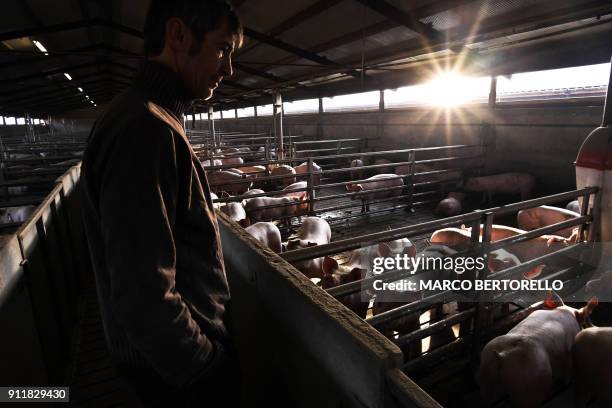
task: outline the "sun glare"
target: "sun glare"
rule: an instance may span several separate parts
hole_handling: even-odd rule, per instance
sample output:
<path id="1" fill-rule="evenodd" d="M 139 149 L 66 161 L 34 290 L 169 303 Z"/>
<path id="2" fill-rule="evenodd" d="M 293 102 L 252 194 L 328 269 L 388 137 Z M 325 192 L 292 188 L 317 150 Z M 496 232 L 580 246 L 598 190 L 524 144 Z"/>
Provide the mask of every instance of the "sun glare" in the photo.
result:
<path id="1" fill-rule="evenodd" d="M 416 106 L 421 105 L 449 108 L 456 107 L 471 102 L 479 102 L 487 100 L 490 87 L 490 77 L 482 77 L 476 78 L 464 76 L 457 72 L 449 71 L 440 73 L 427 83 L 400 88 L 395 91 L 388 91 L 385 95 L 385 101 L 391 108 L 394 105 L 412 105 Z"/>

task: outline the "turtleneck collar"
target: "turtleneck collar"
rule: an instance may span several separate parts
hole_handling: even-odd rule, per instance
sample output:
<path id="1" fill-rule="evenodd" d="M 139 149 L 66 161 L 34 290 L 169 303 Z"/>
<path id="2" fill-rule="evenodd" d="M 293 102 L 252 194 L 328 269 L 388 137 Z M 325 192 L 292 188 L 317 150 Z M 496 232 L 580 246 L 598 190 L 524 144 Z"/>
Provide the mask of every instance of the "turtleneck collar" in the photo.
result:
<path id="1" fill-rule="evenodd" d="M 140 90 L 151 101 L 169 110 L 180 119 L 186 109 L 196 97 L 187 89 L 182 80 L 176 73 L 166 66 L 157 62 L 145 60 L 141 65 L 140 69 L 134 80 L 134 86 Z"/>

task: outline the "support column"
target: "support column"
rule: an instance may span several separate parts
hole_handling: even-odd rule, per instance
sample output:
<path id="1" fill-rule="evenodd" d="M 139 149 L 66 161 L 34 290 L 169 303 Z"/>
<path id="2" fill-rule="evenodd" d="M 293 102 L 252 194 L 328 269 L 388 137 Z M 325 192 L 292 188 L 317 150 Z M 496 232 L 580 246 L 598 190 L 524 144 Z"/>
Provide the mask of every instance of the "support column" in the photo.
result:
<path id="1" fill-rule="evenodd" d="M 273 125 L 274 133 L 276 144 L 276 159 L 283 159 L 284 157 L 283 135 L 282 118 L 283 114 L 282 109 L 282 97 L 280 91 L 275 91 L 273 98 Z"/>
<path id="2" fill-rule="evenodd" d="M 215 147 L 218 145 L 216 139 L 214 122 L 213 113 L 213 106 L 209 104 L 208 109 L 207 115 L 208 121 L 208 128 L 212 145 Z"/>

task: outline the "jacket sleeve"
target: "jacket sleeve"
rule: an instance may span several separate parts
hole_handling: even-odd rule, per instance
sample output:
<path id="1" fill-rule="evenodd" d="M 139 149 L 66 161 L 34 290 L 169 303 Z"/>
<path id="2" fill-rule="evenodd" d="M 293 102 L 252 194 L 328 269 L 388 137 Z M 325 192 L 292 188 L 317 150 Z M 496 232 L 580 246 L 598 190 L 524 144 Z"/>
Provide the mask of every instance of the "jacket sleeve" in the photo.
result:
<path id="1" fill-rule="evenodd" d="M 205 372 L 214 359 L 215 347 L 201 331 L 175 287 L 176 255 L 173 233 L 177 200 L 178 176 L 177 160 L 173 135 L 164 125 L 128 129 L 118 136 L 100 179 L 101 187 L 99 202 L 103 243 L 110 280 L 110 304 L 115 317 L 132 343 L 152 366 L 168 383 L 179 387 L 187 384 Z"/>

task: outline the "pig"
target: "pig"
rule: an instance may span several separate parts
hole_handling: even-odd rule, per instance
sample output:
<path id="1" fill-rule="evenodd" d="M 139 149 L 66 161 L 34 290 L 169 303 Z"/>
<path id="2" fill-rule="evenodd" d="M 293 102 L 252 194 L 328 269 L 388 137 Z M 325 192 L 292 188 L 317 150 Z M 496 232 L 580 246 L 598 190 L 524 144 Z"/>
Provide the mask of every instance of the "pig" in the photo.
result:
<path id="1" fill-rule="evenodd" d="M 308 199 L 308 191 L 292 191 L 295 190 L 300 190 L 306 188 L 308 182 L 304 181 L 300 181 L 292 184 L 284 188 L 283 191 L 288 191 L 280 197 L 286 197 L 298 199 L 300 202 L 296 209 L 295 215 L 300 216 L 304 215 L 308 213 L 309 206 Z"/>
<path id="2" fill-rule="evenodd" d="M 581 210 L 580 205 L 578 200 L 574 200 L 567 204 L 566 209 L 574 212 L 580 214 Z"/>
<path id="3" fill-rule="evenodd" d="M 244 162 L 242 158 L 240 157 L 232 157 L 230 158 L 222 158 L 221 161 L 223 165 L 234 164 L 243 164 Z"/>
<path id="4" fill-rule="evenodd" d="M 259 222 L 247 227 L 245 230 L 262 244 L 262 245 L 266 246 L 276 253 L 281 253 L 281 235 L 279 230 L 277 226 L 270 222 Z"/>
<path id="5" fill-rule="evenodd" d="M 355 184 L 347 184 L 346 187 L 347 191 L 357 193 L 370 190 L 404 186 L 404 184 L 401 178 L 394 174 L 379 174 L 366 179 L 371 181 Z M 362 199 L 362 206 L 361 213 L 369 211 L 369 201 L 379 198 L 384 198 L 397 197 L 402 195 L 402 189 L 398 188 L 395 188 L 391 190 L 376 192 L 369 194 L 364 194 L 360 196 L 350 196 L 353 200 L 358 199 Z"/>
<path id="6" fill-rule="evenodd" d="M 250 153 L 251 151 L 252 150 L 248 147 L 241 147 L 237 149 L 239 151 L 237 152 L 244 153 Z"/>
<path id="7" fill-rule="evenodd" d="M 219 148 L 218 153 L 232 154 L 230 153 L 238 153 L 239 151 L 239 149 L 238 148 L 228 147 L 224 147 L 220 149 Z"/>
<path id="8" fill-rule="evenodd" d="M 350 172 L 351 178 L 353 180 L 359 180 L 363 179 L 364 175 L 364 170 L 355 170 Z M 350 167 L 352 168 L 356 168 L 363 167 L 365 162 L 361 159 L 355 159 L 350 162 Z"/>
<path id="9" fill-rule="evenodd" d="M 490 405 L 504 396 L 508 396 L 512 405 L 516 407 L 539 407 L 550 394 L 554 385 L 561 382 L 568 383 L 571 377 L 572 363 L 572 348 L 577 335 L 598 303 L 594 297 L 580 310 L 565 305 L 557 295 L 556 298 L 549 297 L 544 303 L 549 310 L 537 310 L 523 320 L 506 334 L 492 339 L 482 350 L 478 376 L 483 397 Z"/>
<path id="10" fill-rule="evenodd" d="M 0 208 L 0 224 L 6 224 L 21 223 L 27 220 L 32 214 L 37 207 L 31 205 L 30 206 L 8 207 L 4 208 Z"/>
<path id="11" fill-rule="evenodd" d="M 255 166 L 250 166 L 238 167 L 239 170 L 248 175 L 252 176 L 256 178 L 260 177 L 264 177 L 268 175 L 268 174 L 267 170 L 265 166 L 257 165 Z"/>
<path id="12" fill-rule="evenodd" d="M 247 214 L 252 220 L 259 221 L 269 219 L 277 219 L 285 217 L 292 217 L 295 215 L 299 201 L 298 199 L 289 197 L 255 197 L 245 200 L 244 208 Z M 272 205 L 279 205 L 279 207 L 265 208 L 260 207 L 270 206 Z"/>
<path id="13" fill-rule="evenodd" d="M 575 212 L 560 208 L 542 205 L 538 207 L 531 208 L 519 211 L 517 216 L 518 228 L 525 230 L 531 230 L 547 226 L 580 217 L 580 214 Z M 568 238 L 573 234 L 575 227 L 572 227 L 556 231 L 555 234 Z"/>
<path id="14" fill-rule="evenodd" d="M 207 173 L 207 178 L 210 184 L 211 189 L 216 192 L 223 191 L 233 195 L 239 195 L 245 193 L 252 186 L 252 182 L 246 179 L 243 173 L 231 171 L 216 171 Z M 223 184 L 229 182 L 234 182 L 242 180 L 244 181 L 241 183 Z"/>
<path id="15" fill-rule="evenodd" d="M 250 189 L 241 196 L 246 197 L 248 197 L 257 194 L 264 194 L 265 192 L 264 190 L 260 189 Z"/>
<path id="16" fill-rule="evenodd" d="M 416 256 L 416 246 L 407 238 L 400 238 L 400 239 L 392 241 L 380 243 L 376 245 L 359 248 L 351 252 L 349 259 L 346 264 L 347 265 L 358 267 L 371 271 L 373 259 L 379 257 L 393 257 L 398 254 L 402 255 L 405 254 L 411 257 Z"/>
<path id="17" fill-rule="evenodd" d="M 287 244 L 287 250 L 294 250 L 314 246 L 328 244 L 331 239 L 331 229 L 327 221 L 317 217 L 307 217 L 298 230 L 295 238 L 290 239 Z M 323 278 L 323 262 L 324 258 L 317 258 L 293 263 L 294 266 L 309 278 Z"/>
<path id="18" fill-rule="evenodd" d="M 519 258 L 523 262 L 548 254 L 565 247 L 569 242 L 567 238 L 551 235 L 544 235 L 524 242 L 510 245 L 505 247 L 504 249 Z M 430 238 L 430 242 L 434 244 L 441 244 L 446 245 L 456 250 L 461 251 L 467 250 L 473 245 L 471 241 L 471 228 L 462 227 L 464 228 L 446 228 L 435 231 Z M 516 228 L 501 225 L 493 225 L 491 232 L 491 243 L 520 234 L 527 232 Z M 542 270 L 542 266 L 539 265 L 525 273 L 524 278 L 533 278 L 538 276 Z"/>
<path id="19" fill-rule="evenodd" d="M 270 174 L 272 176 L 289 176 L 284 178 L 280 179 L 274 181 L 275 184 L 280 185 L 284 187 L 296 182 L 296 177 L 288 177 L 296 174 L 295 170 L 291 166 L 285 165 L 280 165 L 271 169 Z"/>
<path id="20" fill-rule="evenodd" d="M 612 353 L 612 327 L 590 327 L 583 330 L 576 335 L 573 351 L 573 360 L 575 375 L 574 408 L 585 408 L 592 398 L 596 398 L 600 404 L 595 403 L 594 406 L 612 406 L 612 364 L 610 360 Z"/>
<path id="21" fill-rule="evenodd" d="M 313 165 L 313 183 L 316 187 L 316 185 L 320 185 L 321 181 L 321 172 L 322 168 L 313 161 L 312 167 Z M 296 174 L 307 174 L 309 170 L 308 167 L 308 162 L 304 162 L 294 168 Z M 299 177 L 298 176 L 298 180 L 307 180 L 309 176 L 305 175 L 307 176 Z"/>
<path id="22" fill-rule="evenodd" d="M 205 160 L 201 161 L 201 163 L 203 167 L 216 166 L 220 166 L 223 164 L 221 160 L 217 159 L 212 159 L 212 165 L 210 160 Z"/>
<path id="23" fill-rule="evenodd" d="M 235 221 L 243 227 L 247 227 L 250 223 L 245 210 L 243 206 L 239 203 L 235 202 L 229 202 L 222 206 L 221 206 L 220 210 L 227 215 L 234 221 Z"/>
<path id="24" fill-rule="evenodd" d="M 323 261 L 323 271 L 322 286 L 324 290 L 352 282 L 364 279 L 366 275 L 366 270 L 358 267 L 341 265 L 333 258 L 326 256 Z M 365 320 L 370 301 L 368 294 L 359 291 L 337 299 L 360 317 Z"/>
<path id="25" fill-rule="evenodd" d="M 446 198 L 440 201 L 436 207 L 435 212 L 437 216 L 444 217 L 449 217 L 461 214 L 463 212 L 465 203 L 465 193 L 455 192 L 450 192 Z"/>
<path id="26" fill-rule="evenodd" d="M 211 201 L 213 201 L 213 208 L 215 209 L 219 209 L 221 204 L 218 202 L 215 203 L 214 200 L 218 200 L 219 198 L 214 192 L 210 192 L 211 197 Z"/>
<path id="27" fill-rule="evenodd" d="M 464 189 L 471 192 L 484 192 L 489 204 L 493 203 L 493 197 L 495 193 L 512 194 L 520 194 L 521 200 L 526 200 L 531 197 L 535 186 L 535 177 L 526 173 L 503 173 L 489 176 L 467 178 L 465 182 Z"/>

